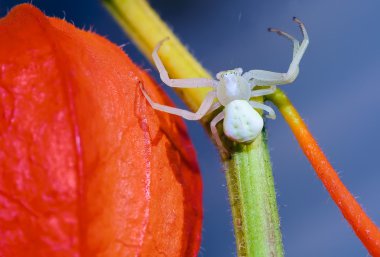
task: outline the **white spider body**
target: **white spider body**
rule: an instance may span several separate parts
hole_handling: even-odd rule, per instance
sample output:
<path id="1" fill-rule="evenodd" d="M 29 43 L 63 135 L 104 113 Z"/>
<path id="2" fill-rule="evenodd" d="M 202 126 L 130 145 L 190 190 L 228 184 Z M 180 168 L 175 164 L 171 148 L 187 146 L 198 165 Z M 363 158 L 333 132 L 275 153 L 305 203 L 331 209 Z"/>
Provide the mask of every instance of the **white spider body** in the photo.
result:
<path id="1" fill-rule="evenodd" d="M 242 77 L 242 68 L 237 68 L 237 69 L 226 71 L 221 72 L 216 75 L 216 77 L 219 81 L 218 85 L 216 88 L 216 96 L 218 100 L 221 105 L 226 106 L 232 101 L 237 100 L 242 100 L 249 101 L 251 93 L 251 87 L 246 79 Z"/>
<path id="2" fill-rule="evenodd" d="M 251 100 L 256 97 L 271 94 L 276 91 L 276 85 L 289 84 L 295 80 L 299 72 L 299 64 L 306 49 L 309 43 L 308 35 L 303 23 L 296 18 L 292 18 L 300 27 L 304 38 L 301 43 L 296 39 L 290 35 L 277 29 L 268 29 L 273 32 L 290 40 L 293 44 L 293 59 L 286 73 L 280 73 L 262 70 L 251 70 L 243 74 L 242 68 L 220 72 L 216 76 L 217 80 L 205 78 L 183 79 L 171 79 L 158 55 L 158 51 L 165 39 L 158 43 L 152 55 L 163 82 L 171 87 L 184 88 L 211 87 L 212 89 L 206 96 L 198 110 L 194 112 L 163 105 L 154 102 L 140 85 L 142 92 L 150 104 L 154 109 L 177 115 L 189 120 L 198 120 L 221 107 L 225 108 L 214 117 L 210 123 L 211 132 L 217 144 L 224 152 L 228 154 L 219 136 L 216 125 L 224 119 L 223 126 L 224 134 L 233 141 L 241 143 L 248 143 L 253 141 L 260 133 L 263 127 L 263 119 L 260 115 L 254 108 L 263 110 L 268 112 L 267 117 L 274 119 L 275 115 L 274 110 L 270 107 L 264 104 Z M 214 103 L 215 98 L 218 100 Z"/>
<path id="3" fill-rule="evenodd" d="M 263 119 L 259 113 L 254 109 L 251 106 L 248 101 L 244 100 L 234 100 L 226 105 L 224 109 L 224 115 L 223 126 L 224 134 L 230 139 L 237 142 L 242 143 L 249 143 L 253 141 L 258 135 L 261 131 L 264 124 Z"/>
<path id="4" fill-rule="evenodd" d="M 224 112 L 223 127 L 224 134 L 231 140 L 241 143 L 248 143 L 253 141 L 261 131 L 264 123 L 263 119 L 257 111 L 249 104 L 249 100 L 251 97 L 252 88 L 250 84 L 242 75 L 242 68 L 237 68 L 237 69 L 220 72 L 215 76 L 219 81 L 216 91 L 216 96 L 219 103 L 225 107 L 223 111 Z"/>

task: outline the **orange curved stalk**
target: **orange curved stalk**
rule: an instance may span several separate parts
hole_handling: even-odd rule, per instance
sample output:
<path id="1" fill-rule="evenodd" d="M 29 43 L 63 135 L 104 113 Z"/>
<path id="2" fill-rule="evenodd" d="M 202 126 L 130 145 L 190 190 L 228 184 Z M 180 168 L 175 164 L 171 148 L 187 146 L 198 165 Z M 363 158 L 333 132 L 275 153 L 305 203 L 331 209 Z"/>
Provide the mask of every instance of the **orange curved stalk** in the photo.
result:
<path id="1" fill-rule="evenodd" d="M 323 152 L 320 148 L 295 108 L 285 94 L 281 91 L 277 89 L 276 93 L 266 97 L 276 105 L 284 117 L 294 134 L 300 146 L 327 190 L 334 201 L 359 238 L 372 256 L 380 256 L 380 230 L 367 215 L 356 200 L 343 183 Z"/>

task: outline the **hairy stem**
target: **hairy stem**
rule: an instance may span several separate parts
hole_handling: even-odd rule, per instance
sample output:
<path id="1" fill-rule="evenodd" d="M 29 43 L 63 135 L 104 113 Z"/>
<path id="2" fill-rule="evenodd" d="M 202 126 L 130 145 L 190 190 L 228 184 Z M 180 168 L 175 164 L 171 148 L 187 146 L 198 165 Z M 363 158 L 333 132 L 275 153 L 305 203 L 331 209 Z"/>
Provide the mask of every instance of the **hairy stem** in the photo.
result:
<path id="1" fill-rule="evenodd" d="M 281 238 L 281 234 L 279 230 L 279 222 L 274 185 L 269 156 L 266 144 L 265 133 L 262 133 L 253 144 L 247 146 L 241 145 L 236 145 L 232 153 L 231 160 L 225 162 L 226 168 L 226 176 L 228 187 L 231 207 L 234 219 L 234 223 L 238 256 L 283 256 L 283 252 Z"/>
<path id="2" fill-rule="evenodd" d="M 281 90 L 277 89 L 275 93 L 267 96 L 267 99 L 273 102 L 278 108 L 284 117 L 294 134 L 304 153 L 309 160 L 315 171 L 343 215 L 371 255 L 376 256 L 380 256 L 380 230 L 367 215 L 353 196 L 345 186 L 332 166 L 320 148 L 295 108 L 285 94 Z"/>
<path id="3" fill-rule="evenodd" d="M 238 256 L 243 257 L 283 256 L 283 252 L 273 178 L 264 133 L 250 145 L 233 144 L 230 158 L 223 158 L 229 195 L 233 217 L 233 221 L 236 239 Z M 159 54 L 171 78 L 195 78 L 200 77 L 207 78 L 211 77 L 207 72 L 186 49 L 154 11 L 145 0 L 103 0 L 104 4 L 146 57 L 151 60 L 151 54 L 154 48 L 160 40 L 169 37 L 169 41 L 161 47 Z M 210 89 L 206 88 L 201 89 L 176 89 L 177 93 L 192 111 L 197 109 Z M 203 124 L 208 131 L 209 120 L 204 119 Z"/>

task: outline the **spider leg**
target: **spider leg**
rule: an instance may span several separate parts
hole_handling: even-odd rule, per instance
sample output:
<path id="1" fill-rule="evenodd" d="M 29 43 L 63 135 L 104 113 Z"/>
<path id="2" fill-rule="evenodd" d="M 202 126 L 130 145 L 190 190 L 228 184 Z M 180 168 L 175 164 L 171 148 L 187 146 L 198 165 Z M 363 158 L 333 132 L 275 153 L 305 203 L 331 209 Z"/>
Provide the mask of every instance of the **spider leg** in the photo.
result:
<path id="1" fill-rule="evenodd" d="M 228 150 L 224 147 L 223 143 L 221 140 L 216 127 L 217 123 L 224 119 L 225 113 L 224 115 L 224 110 L 214 117 L 215 118 L 211 121 L 210 126 L 212 135 L 219 149 L 222 149 L 223 153 L 227 155 L 228 157 L 229 153 Z"/>
<path id="2" fill-rule="evenodd" d="M 191 120 L 198 120 L 202 118 L 207 112 L 210 108 L 216 95 L 215 91 L 212 91 L 207 94 L 201 105 L 197 111 L 198 112 L 191 112 L 187 110 L 182 109 L 164 105 L 154 102 L 143 88 L 141 83 L 139 83 L 142 92 L 149 103 L 154 109 L 165 112 L 183 117 L 184 119 Z"/>
<path id="3" fill-rule="evenodd" d="M 274 85 L 289 84 L 295 80 L 299 72 L 299 64 L 302 58 L 309 43 L 309 38 L 305 27 L 303 23 L 298 19 L 294 17 L 292 20 L 298 24 L 304 37 L 303 41 L 302 41 L 297 50 L 293 50 L 293 59 L 286 73 L 278 73 L 269 71 L 261 70 L 252 70 L 247 72 L 242 76 L 255 85 Z M 286 33 L 276 30 L 272 31 L 275 32 L 280 33 L 280 35 L 284 36 L 290 39 L 294 42 L 292 37 Z"/>
<path id="4" fill-rule="evenodd" d="M 276 115 L 274 111 L 270 106 L 260 103 L 259 103 L 255 101 L 249 101 L 249 104 L 254 108 L 262 109 L 266 111 L 267 113 L 268 111 L 268 115 L 266 115 L 267 118 L 274 119 L 276 118 Z"/>
<path id="5" fill-rule="evenodd" d="M 275 92 L 276 90 L 276 86 L 271 86 L 267 89 L 252 90 L 254 91 L 251 92 L 251 97 L 255 97 L 271 94 Z"/>
<path id="6" fill-rule="evenodd" d="M 221 106 L 222 105 L 218 102 L 215 102 L 211 107 L 206 114 L 206 115 L 210 114 Z"/>
<path id="7" fill-rule="evenodd" d="M 280 36 L 282 36 L 288 39 L 293 42 L 293 59 L 298 50 L 300 45 L 299 41 L 289 34 L 278 29 L 272 28 L 268 28 L 268 31 L 271 32 L 277 33 Z"/>
<path id="8" fill-rule="evenodd" d="M 309 39 L 307 31 L 302 21 L 295 17 L 293 17 L 293 21 L 298 24 L 301 31 L 304 37 L 296 54 L 293 58 L 292 62 L 289 68 L 289 70 L 292 69 L 292 66 L 296 66 L 298 68 L 300 62 L 304 54 L 309 43 Z"/>
<path id="9" fill-rule="evenodd" d="M 158 43 L 153 52 L 152 55 L 153 60 L 159 72 L 161 80 L 167 85 L 171 87 L 184 88 L 192 88 L 207 87 L 211 87 L 215 88 L 218 84 L 216 80 L 204 78 L 179 79 L 173 79 L 169 78 L 168 73 L 160 58 L 158 54 L 158 51 L 164 42 L 170 38 L 165 38 Z"/>

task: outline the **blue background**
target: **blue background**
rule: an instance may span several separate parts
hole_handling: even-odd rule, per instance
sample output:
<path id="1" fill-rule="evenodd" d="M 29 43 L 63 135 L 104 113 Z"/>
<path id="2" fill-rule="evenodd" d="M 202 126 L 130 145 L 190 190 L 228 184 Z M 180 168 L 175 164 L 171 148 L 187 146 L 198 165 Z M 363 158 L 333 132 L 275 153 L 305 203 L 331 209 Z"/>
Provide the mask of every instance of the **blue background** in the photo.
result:
<path id="1" fill-rule="evenodd" d="M 300 33 L 296 25 L 292 23 L 291 17 L 296 16 L 305 21 L 310 37 L 310 45 L 301 64 L 299 78 L 291 85 L 282 86 L 296 106 L 343 180 L 376 223 L 380 224 L 380 171 L 379 167 L 380 123 L 379 107 L 380 83 L 380 14 L 380 1 L 376 0 L 322 0 L 318 1 L 304 0 L 237 0 L 233 1 L 211 0 L 154 0 L 152 4 L 206 68 L 214 74 L 222 70 L 241 67 L 245 70 L 254 69 L 264 69 L 285 72 L 291 60 L 292 46 L 288 41 L 266 31 L 266 27 L 278 27 L 300 38 Z M 278 114 L 278 119 L 267 121 L 270 151 L 275 179 L 286 256 L 297 257 L 331 257 L 342 256 L 346 257 L 369 256 L 349 227 L 315 175 L 282 117 Z M 204 180 L 204 218 L 203 241 L 200 256 L 222 257 L 235 255 L 233 232 L 224 178 L 217 152 L 200 125 L 195 122 L 188 122 L 188 127 L 197 151 Z M 119 45 L 130 42 L 99 1 L 82 0 L 48 1 L 36 0 L 32 2 L 49 15 L 64 17 L 79 27 L 92 28 L 97 32 Z M 156 76 L 156 72 L 130 43 L 124 49 L 135 62 Z M 13 5 L 24 1 L 4 0 L 0 2 L 0 13 L 2 17 Z"/>

